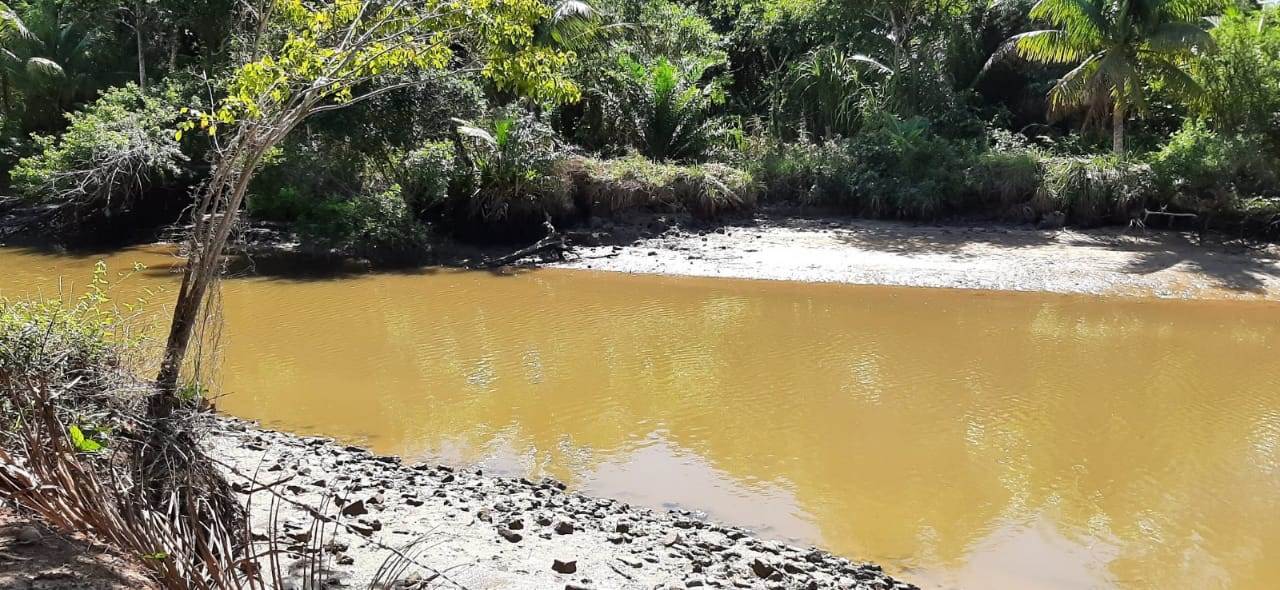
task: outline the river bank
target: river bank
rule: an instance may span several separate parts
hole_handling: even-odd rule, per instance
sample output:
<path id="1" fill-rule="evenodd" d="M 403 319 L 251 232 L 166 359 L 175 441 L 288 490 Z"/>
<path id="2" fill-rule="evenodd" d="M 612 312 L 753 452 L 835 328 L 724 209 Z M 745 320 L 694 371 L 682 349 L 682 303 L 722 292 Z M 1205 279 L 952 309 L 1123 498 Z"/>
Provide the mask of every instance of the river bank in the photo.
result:
<path id="1" fill-rule="evenodd" d="M 1280 299 L 1280 251 L 1274 246 L 1252 247 L 1209 239 L 1202 245 L 1195 233 L 1106 229 L 1042 229 L 994 224 L 966 225 L 924 225 L 830 217 L 796 217 L 765 212 L 739 223 L 710 230 L 670 227 L 645 237 L 634 232 L 618 232 L 624 240 L 607 240 L 617 229 L 606 225 L 599 245 L 576 246 L 567 261 L 553 264 L 557 267 L 635 273 L 877 285 L 1023 291 L 1195 299 Z"/>
<path id="2" fill-rule="evenodd" d="M 249 498 L 254 529 L 264 542 L 271 520 L 271 489 L 279 496 L 276 530 L 282 543 L 299 555 L 322 554 L 324 566 L 346 587 L 366 587 L 395 548 L 423 567 L 407 567 L 397 588 L 421 587 L 613 589 L 721 587 L 726 588 L 773 588 L 910 589 L 916 587 L 885 574 L 878 565 L 852 562 L 824 551 L 760 539 L 745 529 L 721 525 L 686 511 L 658 512 L 580 494 L 555 481 L 495 477 L 445 466 L 405 465 L 398 458 L 377 456 L 357 447 L 343 446 L 325 438 L 304 437 L 263 429 L 249 422 L 228 418 L 219 420 L 209 443 L 228 471 L 233 487 Z M 337 520 L 322 533 L 312 527 L 311 508 Z M 284 564 L 298 572 L 307 560 L 294 560 Z"/>

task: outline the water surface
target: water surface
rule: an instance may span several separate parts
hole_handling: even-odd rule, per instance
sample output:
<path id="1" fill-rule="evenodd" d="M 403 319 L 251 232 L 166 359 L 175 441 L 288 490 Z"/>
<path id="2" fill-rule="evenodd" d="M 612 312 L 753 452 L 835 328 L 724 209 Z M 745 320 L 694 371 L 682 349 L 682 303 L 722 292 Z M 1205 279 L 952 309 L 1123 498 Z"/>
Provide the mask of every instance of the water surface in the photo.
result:
<path id="1" fill-rule="evenodd" d="M 550 475 L 586 491 L 655 507 L 684 507 L 775 536 L 878 562 L 925 587 L 1002 588 L 1280 588 L 1280 306 L 1270 303 L 1165 301 L 680 278 L 543 270 L 506 276 L 483 272 L 424 270 L 332 278 L 239 278 L 225 286 L 220 408 L 279 428 L 330 435 L 403 456 L 477 464 L 510 474 Z M 57 291 L 58 277 L 84 283 L 96 258 L 0 249 L 0 295 Z M 132 250 L 108 256 L 113 272 L 138 261 L 151 266 L 117 287 L 118 302 L 151 288 L 151 309 L 160 310 L 172 298 L 171 258 L 161 250 Z"/>

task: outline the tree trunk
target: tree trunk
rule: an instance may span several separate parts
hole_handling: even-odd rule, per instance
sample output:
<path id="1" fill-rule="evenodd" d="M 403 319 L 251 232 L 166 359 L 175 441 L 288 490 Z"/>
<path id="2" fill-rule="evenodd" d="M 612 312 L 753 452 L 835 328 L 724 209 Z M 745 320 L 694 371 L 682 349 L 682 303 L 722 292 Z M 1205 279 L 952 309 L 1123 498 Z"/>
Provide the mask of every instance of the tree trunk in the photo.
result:
<path id="1" fill-rule="evenodd" d="M 1118 155 L 1123 155 L 1125 151 L 1124 140 L 1124 133 L 1125 113 L 1123 104 L 1118 101 L 1113 108 L 1112 123 L 1113 127 L 1112 131 L 1113 147 L 1113 152 Z"/>
<path id="2" fill-rule="evenodd" d="M 167 418 L 178 405 L 178 382 L 202 305 L 210 288 L 220 276 L 222 255 L 227 241 L 234 226 L 254 171 L 263 153 L 275 142 L 248 132 L 247 136 L 235 142 L 204 189 L 194 213 L 194 224 L 188 260 L 178 294 L 162 361 L 156 380 L 157 390 L 148 401 L 148 418 L 157 419 Z"/>
<path id="3" fill-rule="evenodd" d="M 142 1 L 135 1 L 134 8 L 134 27 L 136 44 L 138 68 L 138 80 L 139 88 L 145 95 L 146 87 L 145 60 L 142 26 Z"/>
<path id="4" fill-rule="evenodd" d="M 11 101 L 11 92 L 8 71 L 0 71 L 0 105 L 3 109 L 3 116 L 8 117 L 12 110 Z"/>

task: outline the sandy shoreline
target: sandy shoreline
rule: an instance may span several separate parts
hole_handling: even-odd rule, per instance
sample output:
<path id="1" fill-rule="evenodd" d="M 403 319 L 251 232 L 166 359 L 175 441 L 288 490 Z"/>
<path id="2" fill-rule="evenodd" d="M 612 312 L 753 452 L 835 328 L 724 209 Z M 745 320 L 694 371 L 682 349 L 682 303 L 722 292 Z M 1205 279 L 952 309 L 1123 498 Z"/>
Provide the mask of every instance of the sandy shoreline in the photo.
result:
<path id="1" fill-rule="evenodd" d="M 1039 230 L 997 226 L 936 226 L 833 218 L 801 219 L 764 215 L 747 222 L 707 231 L 672 230 L 623 245 L 576 246 L 568 259 L 554 267 L 635 273 L 862 284 L 1197 299 L 1280 300 L 1280 251 L 1273 247 L 1249 251 L 1240 246 L 1198 245 L 1194 234 L 1153 231 L 1142 233 L 1115 230 Z"/>

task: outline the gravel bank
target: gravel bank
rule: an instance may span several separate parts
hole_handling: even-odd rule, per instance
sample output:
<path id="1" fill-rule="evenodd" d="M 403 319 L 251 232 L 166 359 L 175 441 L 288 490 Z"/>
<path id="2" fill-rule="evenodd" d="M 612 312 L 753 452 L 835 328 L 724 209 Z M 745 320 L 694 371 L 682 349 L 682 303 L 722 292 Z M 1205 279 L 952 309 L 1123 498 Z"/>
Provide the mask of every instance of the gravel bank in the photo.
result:
<path id="1" fill-rule="evenodd" d="M 1207 299 L 1280 299 L 1280 250 L 1274 247 L 1252 249 L 1230 244 L 1200 245 L 1195 234 L 1157 231 L 1083 230 L 1043 230 L 995 225 L 969 226 L 936 226 L 837 218 L 798 218 L 764 212 L 747 222 L 710 231 L 653 225 L 636 231 L 627 225 L 599 223 L 578 242 L 602 244 L 579 246 L 560 267 L 638 273 L 862 284 Z M 637 240 L 616 240 L 619 235 L 638 235 Z"/>
<path id="2" fill-rule="evenodd" d="M 817 549 L 796 547 L 757 538 L 748 531 L 712 523 L 686 512 L 662 513 L 574 493 L 555 481 L 502 478 L 440 466 L 404 465 L 395 457 L 377 457 L 362 449 L 342 446 L 328 440 L 263 430 L 248 422 L 225 418 L 210 441 L 217 456 L 234 471 L 229 477 L 238 490 L 251 491 L 267 482 L 281 495 L 278 533 L 283 542 L 301 552 L 320 543 L 327 564 L 347 587 L 365 588 L 392 548 L 402 548 L 417 540 L 415 561 L 441 574 L 412 567 L 405 571 L 397 588 L 575 589 L 734 588 L 905 590 L 916 587 L 892 578 L 875 565 L 856 563 Z M 325 535 L 322 543 L 309 529 L 313 521 L 304 507 L 324 507 L 326 496 L 334 500 L 324 514 L 341 515 L 336 536 Z M 268 530 L 270 493 L 253 491 L 251 506 L 255 531 Z M 255 483 L 238 474 L 254 474 Z"/>

